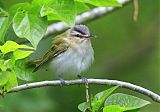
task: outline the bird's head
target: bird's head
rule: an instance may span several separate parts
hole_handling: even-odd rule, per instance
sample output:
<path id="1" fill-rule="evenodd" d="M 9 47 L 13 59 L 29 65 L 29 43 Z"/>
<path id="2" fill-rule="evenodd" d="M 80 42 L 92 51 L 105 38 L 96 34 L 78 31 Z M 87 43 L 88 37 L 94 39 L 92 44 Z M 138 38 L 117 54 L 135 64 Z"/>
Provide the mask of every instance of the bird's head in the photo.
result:
<path id="1" fill-rule="evenodd" d="M 87 26 L 83 25 L 76 25 L 70 29 L 70 35 L 73 37 L 81 39 L 89 39 L 95 36 L 92 36 Z"/>

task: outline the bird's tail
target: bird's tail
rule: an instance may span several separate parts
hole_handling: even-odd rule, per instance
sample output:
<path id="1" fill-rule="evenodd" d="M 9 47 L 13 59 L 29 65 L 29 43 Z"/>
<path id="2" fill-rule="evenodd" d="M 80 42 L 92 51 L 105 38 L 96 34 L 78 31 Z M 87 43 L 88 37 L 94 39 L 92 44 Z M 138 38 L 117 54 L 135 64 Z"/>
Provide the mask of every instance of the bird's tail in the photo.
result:
<path id="1" fill-rule="evenodd" d="M 28 65 L 35 65 L 40 63 L 42 61 L 38 59 L 37 60 L 33 60 L 28 62 Z"/>

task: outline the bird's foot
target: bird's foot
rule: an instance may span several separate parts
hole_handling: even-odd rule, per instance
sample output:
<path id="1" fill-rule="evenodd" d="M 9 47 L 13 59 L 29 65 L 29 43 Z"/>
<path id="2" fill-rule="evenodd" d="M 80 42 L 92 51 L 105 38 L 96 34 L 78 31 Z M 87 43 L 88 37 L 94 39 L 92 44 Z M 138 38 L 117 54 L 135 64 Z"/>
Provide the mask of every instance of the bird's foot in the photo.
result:
<path id="1" fill-rule="evenodd" d="M 60 78 L 60 86 L 63 87 L 61 86 L 65 85 L 65 80 L 62 78 Z"/>
<path id="2" fill-rule="evenodd" d="M 80 76 L 82 75 L 77 75 L 79 79 L 81 79 L 84 84 L 87 85 L 88 85 L 88 81 L 87 78 Z"/>

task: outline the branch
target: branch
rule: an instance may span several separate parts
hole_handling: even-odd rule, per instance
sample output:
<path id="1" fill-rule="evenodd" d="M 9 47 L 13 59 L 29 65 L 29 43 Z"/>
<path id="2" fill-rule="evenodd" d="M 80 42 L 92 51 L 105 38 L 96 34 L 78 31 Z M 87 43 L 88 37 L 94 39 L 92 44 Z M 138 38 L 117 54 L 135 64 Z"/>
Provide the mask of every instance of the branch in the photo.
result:
<path id="1" fill-rule="evenodd" d="M 89 11 L 85 12 L 80 15 L 77 16 L 76 20 L 76 24 L 79 24 L 84 23 L 95 19 L 99 19 L 98 18 L 107 14 L 110 12 L 114 11 L 114 10 L 119 8 L 115 7 L 98 7 L 96 8 L 95 8 Z M 69 28 L 69 26 L 63 22 L 59 22 L 52 24 L 48 26 L 47 31 L 45 37 L 49 37 L 48 36 L 56 33 L 61 32 Z M 131 0 L 117 0 L 123 5 L 128 4 L 126 3 L 133 1 Z"/>
<path id="2" fill-rule="evenodd" d="M 146 96 L 150 97 L 153 100 L 160 103 L 160 96 L 157 94 L 151 91 L 139 86 L 126 82 L 119 81 L 115 80 L 99 79 L 88 79 L 88 84 L 92 84 L 107 85 L 118 85 L 118 86 L 132 90 L 145 95 Z M 35 88 L 43 87 L 48 86 L 59 86 L 61 85 L 61 81 L 59 80 L 55 80 L 53 81 L 47 81 L 37 82 L 25 84 L 12 88 L 8 93 L 16 92 L 28 89 Z M 65 80 L 65 82 L 64 86 L 76 85 L 83 84 L 83 81 L 79 79 L 75 80 Z"/>

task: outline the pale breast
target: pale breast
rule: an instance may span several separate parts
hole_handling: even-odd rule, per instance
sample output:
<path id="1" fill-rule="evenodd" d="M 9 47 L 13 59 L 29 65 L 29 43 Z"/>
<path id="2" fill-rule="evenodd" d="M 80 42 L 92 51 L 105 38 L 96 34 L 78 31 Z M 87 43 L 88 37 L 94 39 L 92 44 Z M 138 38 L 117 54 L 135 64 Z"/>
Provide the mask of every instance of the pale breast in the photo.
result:
<path id="1" fill-rule="evenodd" d="M 68 74 L 69 75 L 80 75 L 81 72 L 83 72 L 88 69 L 91 64 L 93 63 L 94 59 L 94 54 L 93 49 L 90 43 L 90 41 L 85 41 L 87 42 L 84 42 L 77 46 L 71 47 L 68 48 L 65 52 L 61 54 L 51 61 L 50 66 L 50 68 L 52 68 L 55 74 L 60 75 Z"/>

